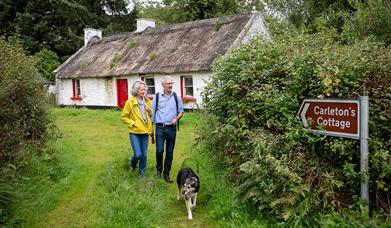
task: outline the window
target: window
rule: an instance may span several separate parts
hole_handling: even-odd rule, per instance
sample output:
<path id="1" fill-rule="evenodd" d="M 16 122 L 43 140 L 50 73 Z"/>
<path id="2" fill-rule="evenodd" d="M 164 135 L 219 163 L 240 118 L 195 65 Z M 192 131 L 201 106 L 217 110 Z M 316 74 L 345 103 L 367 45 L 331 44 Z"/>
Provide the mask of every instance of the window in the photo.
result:
<path id="1" fill-rule="evenodd" d="M 76 82 L 76 96 L 74 97 L 80 97 L 81 96 L 80 81 L 81 80 L 75 80 Z"/>
<path id="2" fill-rule="evenodd" d="M 81 100 L 81 93 L 80 80 L 76 79 L 74 79 L 72 80 L 73 90 L 73 97 L 70 99 L 75 100 Z"/>
<path id="3" fill-rule="evenodd" d="M 192 76 L 183 76 L 183 78 L 184 84 L 183 82 L 184 88 L 184 96 L 188 96 L 192 97 L 194 96 L 193 89 L 193 80 Z"/>
<path id="4" fill-rule="evenodd" d="M 154 95 L 155 93 L 155 81 L 153 77 L 145 77 L 145 82 L 147 85 L 148 86 L 147 95 Z"/>
<path id="5" fill-rule="evenodd" d="M 140 80 L 145 82 L 145 74 L 139 74 Z"/>

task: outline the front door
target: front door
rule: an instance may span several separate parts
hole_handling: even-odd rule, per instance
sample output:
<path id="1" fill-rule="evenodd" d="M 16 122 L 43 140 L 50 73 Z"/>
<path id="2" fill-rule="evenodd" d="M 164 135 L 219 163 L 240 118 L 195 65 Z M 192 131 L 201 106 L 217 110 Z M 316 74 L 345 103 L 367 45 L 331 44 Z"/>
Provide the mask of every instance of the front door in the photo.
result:
<path id="1" fill-rule="evenodd" d="M 117 103 L 120 109 L 123 109 L 124 105 L 128 98 L 128 84 L 127 79 L 117 79 Z"/>

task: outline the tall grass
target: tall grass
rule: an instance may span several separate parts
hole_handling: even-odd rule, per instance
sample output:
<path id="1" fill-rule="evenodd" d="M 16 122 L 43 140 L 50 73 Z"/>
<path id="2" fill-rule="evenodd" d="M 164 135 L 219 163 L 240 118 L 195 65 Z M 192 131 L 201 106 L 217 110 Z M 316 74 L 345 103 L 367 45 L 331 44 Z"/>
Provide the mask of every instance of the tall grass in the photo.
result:
<path id="1" fill-rule="evenodd" d="M 202 115 L 198 113 L 185 113 L 178 133 L 171 176 L 174 180 L 185 159 L 185 164 L 197 171 L 198 164 L 201 187 L 197 201 L 197 205 L 193 210 L 193 220 L 188 222 L 186 209 L 183 200 L 177 201 L 176 194 L 177 188 L 175 184 L 167 184 L 163 179 L 154 177 L 155 163 L 155 145 L 149 144 L 146 178 L 138 179 L 137 172 L 131 173 L 128 169 L 129 159 L 132 153 L 126 128 L 119 120 L 120 112 L 112 110 L 54 109 L 51 111 L 56 118 L 56 123 L 61 132 L 61 136 L 58 140 L 50 142 L 47 146 L 50 156 L 45 159 L 38 157 L 32 159 L 27 167 L 21 175 L 25 177 L 15 188 L 18 193 L 17 201 L 14 205 L 15 215 L 7 221 L 6 226 L 43 227 L 72 227 L 76 226 L 99 227 L 258 227 L 267 225 L 266 220 L 247 213 L 246 207 L 236 200 L 234 187 L 226 183 L 225 179 L 226 169 L 210 157 L 201 144 L 195 145 L 196 134 L 195 129 L 202 119 Z"/>

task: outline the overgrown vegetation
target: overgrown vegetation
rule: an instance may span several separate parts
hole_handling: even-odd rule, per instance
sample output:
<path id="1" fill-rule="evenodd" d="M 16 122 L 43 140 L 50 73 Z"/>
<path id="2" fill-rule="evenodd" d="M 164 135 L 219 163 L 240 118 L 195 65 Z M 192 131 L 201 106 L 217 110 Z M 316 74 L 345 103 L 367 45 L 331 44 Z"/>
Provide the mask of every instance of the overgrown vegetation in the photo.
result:
<path id="1" fill-rule="evenodd" d="M 45 99 L 42 85 L 38 78 L 38 70 L 34 67 L 36 62 L 34 58 L 26 56 L 22 48 L 7 42 L 3 39 L 0 39 L 0 132 L 0 182 L 2 185 L 0 188 L 0 223 L 4 222 L 10 212 L 9 208 L 9 204 L 15 191 L 11 190 L 11 184 L 19 178 L 18 173 L 29 161 L 31 153 L 45 153 L 41 149 L 49 135 L 53 135 L 55 129 L 45 105 Z"/>
<path id="2" fill-rule="evenodd" d="M 157 56 L 158 58 L 158 56 L 157 52 L 153 51 L 148 55 L 148 60 L 151 61 L 153 61 Z"/>
<path id="3" fill-rule="evenodd" d="M 121 53 L 117 53 L 113 58 L 110 64 L 110 69 L 113 69 L 116 65 L 117 63 L 121 61 L 124 57 L 125 56 Z"/>
<path id="4" fill-rule="evenodd" d="M 134 37 L 128 44 L 125 51 L 125 55 L 133 48 L 139 43 L 139 39 L 138 37 Z"/>
<path id="5" fill-rule="evenodd" d="M 35 145 L 41 145 L 49 134 L 51 129 L 52 123 L 44 102 L 45 102 L 43 87 L 38 78 L 38 72 L 34 66 L 35 62 L 34 58 L 26 56 L 21 48 L 13 45 L 1 39 L 0 42 L 0 65 L 2 66 L 0 70 L 0 104 L 2 108 L 0 112 L 1 118 L 0 130 L 1 138 L 0 147 L 1 151 L 0 156 L 0 161 L 4 164 L 13 161 L 18 155 L 19 149 L 25 140 L 30 140 Z"/>
<path id="6" fill-rule="evenodd" d="M 359 163 L 359 141 L 354 140 L 312 135 L 305 132 L 295 115 L 303 98 L 354 97 L 368 95 L 370 99 L 370 138 L 369 142 L 370 160 L 370 206 L 372 213 L 387 220 L 391 211 L 391 206 L 388 200 L 391 196 L 389 187 L 391 183 L 391 61 L 390 48 L 369 38 L 350 45 L 340 44 L 338 35 L 332 31 L 310 35 L 289 36 L 285 35 L 274 36 L 274 43 L 268 43 L 258 40 L 233 52 L 230 56 L 217 62 L 214 69 L 215 73 L 204 94 L 205 108 L 210 115 L 203 131 L 203 138 L 208 145 L 211 152 L 218 159 L 224 158 L 230 170 L 229 180 L 236 184 L 241 198 L 269 216 L 275 216 L 285 223 L 297 225 L 320 224 L 338 220 L 346 221 L 347 225 L 362 224 L 372 225 L 376 220 L 358 220 L 360 213 L 359 188 L 360 184 Z M 328 216 L 335 211 L 346 213 L 344 219 L 333 220 L 339 213 Z M 346 220 L 349 215 L 352 219 Z"/>
<path id="7" fill-rule="evenodd" d="M 202 137 L 209 146 L 211 153 L 218 159 L 225 158 L 225 163 L 230 170 L 229 180 L 237 185 L 240 198 L 268 216 L 276 216 L 283 224 L 298 225 L 317 225 L 375 226 L 378 220 L 359 219 L 360 208 L 363 204 L 359 198 L 359 142 L 353 140 L 311 135 L 303 131 L 296 115 L 302 98 L 355 97 L 366 95 L 370 96 L 370 207 L 373 217 L 388 221 L 391 214 L 390 194 L 391 178 L 391 138 L 391 93 L 390 38 L 390 2 L 381 0 L 355 1 L 338 0 L 334 1 L 289 1 L 264 0 L 268 4 L 255 4 L 259 1 L 246 1 L 247 6 L 251 6 L 279 19 L 267 18 L 272 31 L 273 43 L 265 43 L 259 40 L 234 52 L 231 56 L 217 62 L 213 79 L 206 89 L 204 96 L 209 117 L 202 132 Z"/>

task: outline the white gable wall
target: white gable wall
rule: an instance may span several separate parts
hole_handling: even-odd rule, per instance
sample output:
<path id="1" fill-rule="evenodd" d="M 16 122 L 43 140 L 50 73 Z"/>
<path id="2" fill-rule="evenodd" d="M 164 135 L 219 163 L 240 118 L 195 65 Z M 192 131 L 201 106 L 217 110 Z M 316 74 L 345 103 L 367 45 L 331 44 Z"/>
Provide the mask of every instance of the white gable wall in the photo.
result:
<path id="1" fill-rule="evenodd" d="M 260 14 L 254 14 L 252 20 L 251 18 L 250 23 L 251 23 L 247 31 L 242 39 L 242 43 L 246 44 L 250 42 L 254 37 L 259 35 L 263 37 L 265 40 L 270 41 L 271 41 L 270 33 L 269 32 L 264 20 L 263 16 Z"/>

